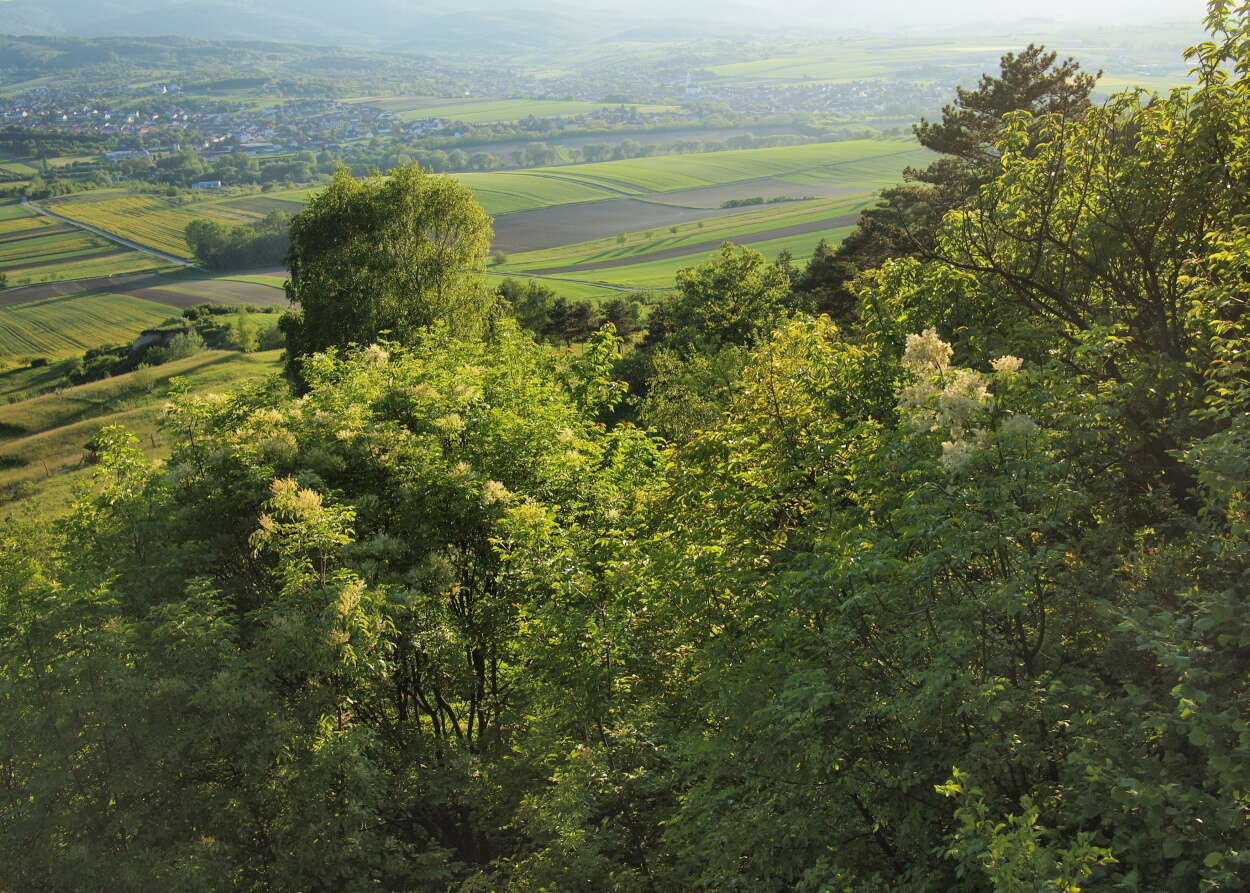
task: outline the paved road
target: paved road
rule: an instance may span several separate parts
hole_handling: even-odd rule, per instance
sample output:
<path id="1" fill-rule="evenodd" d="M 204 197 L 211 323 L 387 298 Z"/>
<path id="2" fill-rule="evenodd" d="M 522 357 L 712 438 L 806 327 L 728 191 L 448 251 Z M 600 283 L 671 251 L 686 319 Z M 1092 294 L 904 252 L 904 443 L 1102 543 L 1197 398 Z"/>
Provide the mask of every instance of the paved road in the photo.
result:
<path id="1" fill-rule="evenodd" d="M 36 213 L 54 218 L 107 239 L 128 248 L 140 251 L 177 265 L 192 268 L 195 264 L 183 258 L 156 250 L 99 228 L 53 212 L 31 202 L 24 198 L 22 204 Z"/>

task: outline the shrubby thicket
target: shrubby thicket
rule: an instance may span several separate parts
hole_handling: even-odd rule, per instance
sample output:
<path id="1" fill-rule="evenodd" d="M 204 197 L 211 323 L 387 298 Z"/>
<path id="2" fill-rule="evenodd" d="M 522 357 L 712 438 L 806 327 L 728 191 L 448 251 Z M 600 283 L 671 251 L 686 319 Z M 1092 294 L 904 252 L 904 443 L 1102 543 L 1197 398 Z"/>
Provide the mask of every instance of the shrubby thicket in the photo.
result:
<path id="1" fill-rule="evenodd" d="M 370 346 L 328 347 L 329 326 L 307 328 L 300 397 L 277 379 L 225 397 L 179 395 L 168 410 L 180 447 L 152 468 L 119 428 L 97 438 L 97 478 L 68 517 L 37 531 L 11 525 L 0 532 L 0 859 L 3 889 L 798 891 L 1238 890 L 1250 886 L 1250 657 L 1246 288 L 1250 277 L 1250 7 L 1214 2 L 1191 89 L 1002 114 L 992 147 L 922 249 L 857 276 L 840 319 L 816 315 L 796 276 L 737 249 L 684 276 L 673 305 L 655 309 L 651 339 L 623 360 L 610 329 L 576 352 L 553 352 L 501 314 L 475 316 L 468 331 L 441 319 L 457 293 L 438 293 Z M 343 267 L 302 259 L 293 283 L 311 325 L 323 274 L 354 295 L 350 258 L 377 249 L 350 227 L 336 235 L 314 210 Z M 354 341 L 380 302 L 341 322 Z M 332 199 L 365 215 L 346 179 Z"/>

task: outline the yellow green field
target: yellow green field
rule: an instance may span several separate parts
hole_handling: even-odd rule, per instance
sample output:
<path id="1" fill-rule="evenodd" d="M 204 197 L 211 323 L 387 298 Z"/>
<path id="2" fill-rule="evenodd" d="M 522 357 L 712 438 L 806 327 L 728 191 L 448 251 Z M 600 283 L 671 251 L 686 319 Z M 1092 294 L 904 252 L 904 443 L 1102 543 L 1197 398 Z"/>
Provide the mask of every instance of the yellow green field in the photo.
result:
<path id="1" fill-rule="evenodd" d="M 259 218 L 260 214 L 226 206 L 218 200 L 177 204 L 159 196 L 115 190 L 103 190 L 50 200 L 45 204 L 50 211 L 124 237 L 163 252 L 185 258 L 191 258 L 184 236 L 187 225 L 197 219 L 211 218 L 233 223 L 244 223 Z"/>
<path id="2" fill-rule="evenodd" d="M 902 163 L 923 163 L 930 154 L 911 140 L 848 140 L 839 142 L 773 148 L 662 156 L 629 160 L 543 168 L 530 173 L 551 177 L 564 177 L 633 194 L 660 193 L 705 187 L 748 180 L 770 178 L 789 180 L 798 176 L 814 179 L 859 182 L 884 161 L 892 168 Z"/>
<path id="3" fill-rule="evenodd" d="M 38 356 L 54 359 L 80 354 L 87 349 L 103 344 L 129 342 L 141 331 L 178 315 L 176 309 L 128 295 L 100 294 L 82 294 L 47 298 L 29 303 L 0 307 L 0 361 L 11 361 L 17 358 Z"/>
<path id="4" fill-rule="evenodd" d="M 101 275 L 108 275 L 150 269 L 162 264 L 149 255 L 120 246 L 108 240 L 52 218 L 38 215 L 32 210 L 14 202 L 0 206 L 0 271 L 5 274 L 11 287 Z"/>

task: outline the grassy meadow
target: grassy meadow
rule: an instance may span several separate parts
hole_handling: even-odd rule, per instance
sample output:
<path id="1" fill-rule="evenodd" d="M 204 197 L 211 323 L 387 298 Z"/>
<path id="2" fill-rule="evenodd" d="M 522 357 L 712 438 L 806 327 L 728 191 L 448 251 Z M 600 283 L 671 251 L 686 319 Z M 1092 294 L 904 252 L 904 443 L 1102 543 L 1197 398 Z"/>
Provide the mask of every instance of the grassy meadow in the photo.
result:
<path id="1" fill-rule="evenodd" d="M 171 377 L 180 377 L 193 391 L 206 392 L 232 389 L 280 371 L 281 350 L 247 354 L 229 351 L 206 351 L 186 359 L 74 387 L 69 387 L 0 406 L 0 505 L 7 503 L 0 511 L 50 512 L 64 507 L 71 497 L 73 485 L 89 473 L 85 446 L 102 426 L 123 424 L 139 437 L 141 447 L 150 459 L 159 459 L 168 454 L 170 440 L 160 423 Z M 42 371 L 45 377 L 59 374 L 45 369 L 0 373 L 0 394 L 7 392 L 7 377 Z"/>

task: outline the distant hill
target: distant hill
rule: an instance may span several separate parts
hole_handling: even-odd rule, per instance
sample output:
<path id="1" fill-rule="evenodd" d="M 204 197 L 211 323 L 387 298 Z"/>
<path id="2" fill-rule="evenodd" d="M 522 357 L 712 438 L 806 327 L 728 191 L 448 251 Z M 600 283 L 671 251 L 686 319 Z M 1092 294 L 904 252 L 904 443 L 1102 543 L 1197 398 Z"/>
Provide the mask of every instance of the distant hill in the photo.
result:
<path id="1" fill-rule="evenodd" d="M 0 0 L 0 32 L 19 35 L 95 37 L 172 35 L 213 40 L 261 40 L 402 50 L 457 52 L 503 52 L 559 46 L 600 39 L 666 18 L 661 8 L 631 7 L 628 16 L 605 9 L 522 0 L 475 0 L 468 9 L 441 3 L 399 0 L 355 0 L 348 6 L 328 0 Z M 706 26 L 714 31 L 718 22 L 737 17 L 748 8 L 731 3 L 719 5 Z M 688 4 L 681 13 L 689 16 Z M 708 0 L 695 0 L 696 6 Z"/>
<path id="2" fill-rule="evenodd" d="M 7 34 L 80 37 L 169 35 L 214 40 L 261 40 L 427 52 L 511 52 L 569 46 L 578 43 L 690 33 L 693 23 L 702 36 L 741 36 L 744 26 L 759 35 L 775 29 L 801 27 L 806 31 L 876 30 L 897 33 L 963 28 L 1008 22 L 1023 15 L 997 0 L 952 0 L 947 4 L 917 4 L 910 0 L 883 0 L 867 5 L 847 0 L 691 0 L 676 4 L 666 0 L 637 0 L 625 6 L 610 0 L 357 0 L 345 4 L 336 0 L 0 0 L 0 32 Z M 1053 0 L 1031 14 L 1057 22 L 1089 17 L 1126 24 L 1176 13 L 1183 22 L 1200 15 L 1201 0 L 1103 0 L 1095 5 L 1082 0 Z"/>

